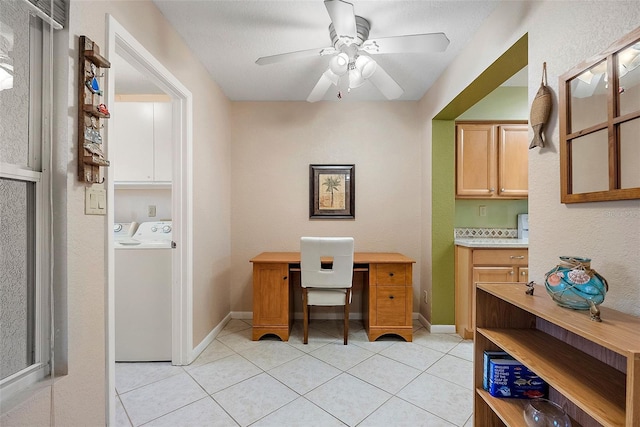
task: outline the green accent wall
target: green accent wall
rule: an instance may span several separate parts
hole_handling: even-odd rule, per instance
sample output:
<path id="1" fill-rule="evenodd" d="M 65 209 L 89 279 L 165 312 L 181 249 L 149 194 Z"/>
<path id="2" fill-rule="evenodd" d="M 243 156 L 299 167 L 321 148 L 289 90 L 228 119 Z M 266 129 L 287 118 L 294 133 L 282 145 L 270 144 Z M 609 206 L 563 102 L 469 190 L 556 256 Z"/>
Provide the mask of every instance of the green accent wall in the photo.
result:
<path id="1" fill-rule="evenodd" d="M 455 123 L 451 121 L 432 120 L 432 260 L 432 324 L 454 324 L 454 282 L 453 278 L 454 266 L 454 253 L 453 234 L 455 211 L 455 145 L 450 143 L 455 140 Z"/>
<path id="2" fill-rule="evenodd" d="M 459 116 L 455 119 L 460 120 L 523 120 L 527 121 L 529 116 L 528 99 L 528 87 L 498 87 L 488 95 Z"/>
<path id="3" fill-rule="evenodd" d="M 510 77 L 528 64 L 528 36 L 526 34 L 520 39 L 458 95 L 439 113 L 433 118 L 432 125 L 432 308 L 431 325 L 455 325 L 454 286 L 454 229 L 455 207 L 455 120 L 474 105 L 487 96 Z"/>
<path id="4" fill-rule="evenodd" d="M 455 201 L 455 215 L 454 228 L 517 228 L 517 214 L 528 213 L 528 200 L 464 200 L 460 199 Z M 486 216 L 483 217 L 479 215 L 479 209 L 481 205 L 486 207 Z"/>
<path id="5" fill-rule="evenodd" d="M 461 199 L 455 201 L 455 219 L 454 228 L 517 228 L 517 214 L 528 212 L 528 200 L 477 200 Z M 507 120 L 528 120 L 529 111 L 528 104 L 528 87 L 499 87 L 460 115 L 456 120 L 490 120 L 494 121 Z M 479 206 L 485 206 L 488 214 L 484 217 L 479 216 Z"/>

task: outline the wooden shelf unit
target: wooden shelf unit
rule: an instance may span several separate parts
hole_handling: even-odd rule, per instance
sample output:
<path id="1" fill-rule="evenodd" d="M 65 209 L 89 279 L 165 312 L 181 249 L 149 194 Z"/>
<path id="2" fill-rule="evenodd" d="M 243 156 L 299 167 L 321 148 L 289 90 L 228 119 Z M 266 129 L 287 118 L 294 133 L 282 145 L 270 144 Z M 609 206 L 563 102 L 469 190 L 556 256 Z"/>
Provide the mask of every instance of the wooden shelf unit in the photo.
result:
<path id="1" fill-rule="evenodd" d="M 474 382 L 476 392 L 474 398 L 474 421 L 476 426 L 522 426 L 525 400 L 495 398 L 482 389 L 483 365 L 483 351 L 488 350 L 503 350 L 525 365 L 548 383 L 550 388 L 549 399 L 564 406 L 575 426 L 640 426 L 640 318 L 600 306 L 602 323 L 590 321 L 588 311 L 579 311 L 563 308 L 551 300 L 543 286 L 535 285 L 534 295 L 525 294 L 525 286 L 494 283 L 476 285 L 476 325 L 474 357 Z"/>
<path id="2" fill-rule="evenodd" d="M 110 114 L 99 111 L 98 105 L 102 103 L 102 95 L 98 93 L 92 93 L 85 85 L 87 80 L 94 77 L 90 72 L 92 63 L 97 72 L 111 66 L 108 60 L 99 54 L 99 46 L 85 36 L 79 36 L 78 89 L 78 180 L 87 183 L 101 183 L 105 180 L 101 175 L 101 167 L 109 167 L 109 161 L 103 157 L 103 152 L 93 153 L 84 147 L 85 141 L 85 128 L 90 125 L 91 118 L 97 119 L 98 128 L 96 132 L 100 132 L 101 120 L 110 118 Z M 103 77 L 99 74 L 95 78 Z"/>

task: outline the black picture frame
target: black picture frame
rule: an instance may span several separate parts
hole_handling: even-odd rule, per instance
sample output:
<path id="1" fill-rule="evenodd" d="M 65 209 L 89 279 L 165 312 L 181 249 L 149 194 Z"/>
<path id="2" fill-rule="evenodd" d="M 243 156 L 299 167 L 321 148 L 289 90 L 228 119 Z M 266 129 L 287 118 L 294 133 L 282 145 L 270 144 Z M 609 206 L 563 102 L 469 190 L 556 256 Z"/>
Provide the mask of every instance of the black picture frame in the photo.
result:
<path id="1" fill-rule="evenodd" d="M 310 196 L 309 194 L 310 219 L 355 219 L 355 164 L 339 165 L 332 165 L 310 164 L 309 169 L 309 184 Z"/>

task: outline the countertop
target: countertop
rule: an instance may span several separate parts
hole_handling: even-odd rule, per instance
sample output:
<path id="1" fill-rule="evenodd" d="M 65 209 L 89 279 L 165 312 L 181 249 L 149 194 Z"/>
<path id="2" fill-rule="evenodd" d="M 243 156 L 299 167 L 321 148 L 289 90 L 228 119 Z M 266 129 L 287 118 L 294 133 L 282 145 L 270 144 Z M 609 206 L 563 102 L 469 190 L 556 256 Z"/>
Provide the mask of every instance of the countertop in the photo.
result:
<path id="1" fill-rule="evenodd" d="M 473 248 L 528 248 L 528 239 L 504 238 L 456 238 L 454 242 L 456 245 Z"/>

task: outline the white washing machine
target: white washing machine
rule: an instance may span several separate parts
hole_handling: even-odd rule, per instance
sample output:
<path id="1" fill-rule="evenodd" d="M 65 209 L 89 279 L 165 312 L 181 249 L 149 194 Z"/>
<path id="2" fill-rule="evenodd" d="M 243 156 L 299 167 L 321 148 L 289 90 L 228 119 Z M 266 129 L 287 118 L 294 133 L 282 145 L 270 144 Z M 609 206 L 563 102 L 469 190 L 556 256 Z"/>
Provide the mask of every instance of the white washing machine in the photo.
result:
<path id="1" fill-rule="evenodd" d="M 114 241 L 116 244 L 123 241 L 131 240 L 134 234 L 137 229 L 138 225 L 136 222 L 131 222 L 127 223 L 114 223 L 113 232 L 114 230 Z"/>
<path id="2" fill-rule="evenodd" d="M 139 361 L 171 361 L 172 357 L 172 239 L 171 221 L 159 221 L 155 222 L 144 222 L 139 225 L 133 236 L 116 240 L 114 244 L 115 250 L 115 360 L 124 362 Z"/>

